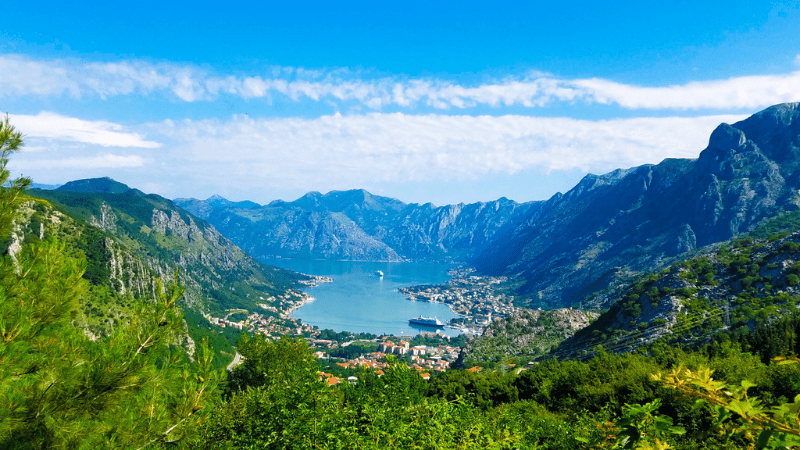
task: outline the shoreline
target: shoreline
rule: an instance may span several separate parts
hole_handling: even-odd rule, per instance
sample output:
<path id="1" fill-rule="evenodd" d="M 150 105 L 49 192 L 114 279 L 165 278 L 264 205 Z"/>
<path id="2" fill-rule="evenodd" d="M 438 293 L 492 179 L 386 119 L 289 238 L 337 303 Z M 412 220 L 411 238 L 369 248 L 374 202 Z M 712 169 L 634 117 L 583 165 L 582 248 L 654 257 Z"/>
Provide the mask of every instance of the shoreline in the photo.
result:
<path id="1" fill-rule="evenodd" d="M 305 280 L 299 280 L 298 283 L 304 286 L 311 288 L 318 286 L 320 284 L 333 282 L 333 278 L 326 276 L 319 276 L 302 273 L 300 274 L 307 277 L 311 279 Z"/>
<path id="2" fill-rule="evenodd" d="M 284 319 L 289 319 L 292 313 L 298 309 L 306 305 L 315 302 L 316 298 L 305 292 L 299 291 L 302 295 L 300 301 L 295 303 L 280 314 L 280 317 Z"/>
<path id="3" fill-rule="evenodd" d="M 486 326 L 495 319 L 512 314 L 517 309 L 513 305 L 514 296 L 508 292 L 507 277 L 493 277 L 476 275 L 473 268 L 463 266 L 448 271 L 451 279 L 445 283 L 439 284 L 422 284 L 397 289 L 410 301 L 420 301 L 448 305 L 454 315 L 463 320 L 463 324 L 449 325 L 459 331 L 464 329 L 473 334 L 481 334 Z"/>
<path id="4" fill-rule="evenodd" d="M 301 300 L 292 304 L 292 305 L 283 312 L 280 313 L 280 317 L 284 319 L 289 319 L 291 315 L 298 309 L 317 300 L 308 293 L 302 290 L 297 290 L 301 295 Z M 310 279 L 297 281 L 306 288 L 313 288 L 321 284 L 333 282 L 333 277 L 312 275 L 303 273 L 303 275 Z"/>
<path id="5" fill-rule="evenodd" d="M 356 296 L 359 308 L 372 310 L 372 305 L 377 301 L 383 308 L 388 307 L 383 302 L 390 300 L 398 306 L 393 307 L 389 305 L 390 309 L 399 308 L 396 312 L 405 312 L 409 314 L 388 314 L 393 317 L 397 315 L 397 330 L 387 329 L 369 329 L 369 324 L 358 321 L 351 323 L 347 316 L 361 317 L 362 313 L 355 311 L 346 311 L 347 308 L 336 306 L 336 313 L 331 321 L 321 316 L 319 310 L 309 314 L 325 325 L 321 328 L 330 328 L 338 331 L 367 332 L 379 335 L 386 331 L 397 333 L 415 335 L 429 330 L 418 330 L 408 325 L 407 319 L 428 311 L 428 315 L 437 315 L 446 317 L 447 325 L 440 334 L 453 336 L 465 332 L 469 334 L 471 330 L 462 331 L 462 327 L 450 325 L 450 318 L 458 319 L 462 317 L 454 311 L 452 305 L 442 303 L 446 308 L 413 307 L 401 306 L 407 298 L 398 289 L 409 287 L 421 282 L 447 282 L 452 276 L 453 265 L 436 264 L 438 274 L 434 277 L 426 276 L 430 271 L 425 263 L 421 269 L 401 269 L 395 274 L 390 267 L 385 279 L 375 276 L 375 269 L 388 270 L 378 265 L 374 267 L 370 265 L 350 267 L 345 265 L 340 276 L 337 265 L 332 269 L 321 265 L 329 276 L 308 275 L 314 272 L 314 266 L 308 266 L 301 272 L 306 278 L 294 293 L 291 305 L 287 305 L 282 317 L 289 319 L 303 319 L 303 323 L 314 326 L 314 320 L 302 313 L 293 316 L 303 307 L 319 299 L 311 289 L 325 282 L 331 282 L 340 277 L 338 287 L 333 289 L 334 297 L 349 304 L 350 300 L 346 299 L 348 290 L 352 287 Z M 374 292 L 368 287 L 363 293 L 360 285 L 370 286 L 375 282 L 385 285 Z M 342 327 L 332 326 L 333 322 L 352 325 Z M 329 289 L 325 287 L 323 297 L 327 298 Z M 362 298 L 362 294 L 369 294 L 367 298 Z"/>

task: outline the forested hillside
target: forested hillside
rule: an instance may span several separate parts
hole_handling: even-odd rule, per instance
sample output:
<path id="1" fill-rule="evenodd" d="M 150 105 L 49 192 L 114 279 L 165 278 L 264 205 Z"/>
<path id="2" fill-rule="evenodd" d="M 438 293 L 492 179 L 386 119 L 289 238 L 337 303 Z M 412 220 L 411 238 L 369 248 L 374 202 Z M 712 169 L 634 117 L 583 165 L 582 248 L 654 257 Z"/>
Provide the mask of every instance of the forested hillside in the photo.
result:
<path id="1" fill-rule="evenodd" d="M 121 245 L 160 277 L 170 279 L 177 268 L 186 286 L 186 303 L 196 310 L 217 312 L 233 308 L 256 309 L 258 303 L 267 303 L 259 298 L 278 297 L 292 291 L 299 286 L 298 281 L 309 278 L 287 270 L 261 264 L 233 244 L 209 224 L 178 208 L 170 201 L 154 194 L 147 195 L 138 190 L 109 179 L 90 179 L 68 183 L 54 191 L 30 190 L 29 195 L 46 200 L 64 213 L 104 231 L 114 239 L 107 242 L 96 242 L 107 256 L 103 262 L 115 277 L 125 277 L 125 271 L 115 266 L 125 259 L 114 256 L 115 247 Z"/>
<path id="2" fill-rule="evenodd" d="M 687 344 L 706 341 L 717 333 L 747 333 L 758 324 L 764 324 L 796 311 L 800 292 L 800 233 L 785 232 L 766 239 L 756 240 L 749 236 L 737 239 L 728 244 L 719 246 L 716 250 L 673 265 L 657 273 L 646 276 L 618 294 L 621 298 L 592 324 L 560 344 L 556 354 L 560 357 L 590 354 L 597 344 L 614 351 L 629 351 L 657 340 Z"/>
<path id="3" fill-rule="evenodd" d="M 148 195 L 109 179 L 92 179 L 68 183 L 55 192 L 32 189 L 27 192 L 29 199 L 18 208 L 11 237 L 6 243 L 12 254 L 20 248 L 55 237 L 64 245 L 64 252 L 73 256 L 85 256 L 88 265 L 82 277 L 89 281 L 87 297 L 80 304 L 81 315 L 76 321 L 92 336 L 108 336 L 118 324 L 127 321 L 137 300 L 155 297 L 157 280 L 174 281 L 176 273 L 185 293 L 180 301 L 187 319 L 178 340 L 192 353 L 196 340 L 209 337 L 217 355 L 216 364 L 226 365 L 233 357 L 238 331 L 215 327 L 207 320 L 211 316 L 225 316 L 227 311 L 256 311 L 281 321 L 280 315 L 306 296 L 299 290 L 300 282 L 310 278 L 287 270 L 266 266 L 256 261 L 224 238 L 211 226 L 174 206 L 170 201 L 155 195 Z M 274 311 L 264 309 L 258 304 L 275 307 Z"/>
<path id="4" fill-rule="evenodd" d="M 471 366 L 490 363 L 494 364 L 513 359 L 527 362 L 533 358 L 548 354 L 554 347 L 591 323 L 600 315 L 596 312 L 563 308 L 552 310 L 539 310 L 519 309 L 506 318 L 494 321 L 487 326 L 481 336 L 470 340 L 459 356 L 458 366 Z"/>
<path id="5" fill-rule="evenodd" d="M 75 223 L 42 201 L 33 200 L 24 193 L 31 180 L 9 181 L 8 158 L 24 144 L 19 133 L 6 120 L 0 123 L 0 235 L 4 243 L 0 271 L 0 447 L 9 449 L 52 448 L 132 448 L 153 447 L 181 441 L 201 417 L 220 378 L 212 363 L 213 353 L 205 340 L 194 346 L 181 346 L 186 328 L 178 303 L 184 294 L 181 284 L 174 282 L 166 286 L 157 280 L 151 287 L 152 275 L 145 270 L 131 272 L 129 288 L 141 282 L 141 298 L 119 294 L 98 265 L 88 263 L 81 246 L 91 254 L 97 250 L 96 243 L 105 239 L 105 233 Z"/>

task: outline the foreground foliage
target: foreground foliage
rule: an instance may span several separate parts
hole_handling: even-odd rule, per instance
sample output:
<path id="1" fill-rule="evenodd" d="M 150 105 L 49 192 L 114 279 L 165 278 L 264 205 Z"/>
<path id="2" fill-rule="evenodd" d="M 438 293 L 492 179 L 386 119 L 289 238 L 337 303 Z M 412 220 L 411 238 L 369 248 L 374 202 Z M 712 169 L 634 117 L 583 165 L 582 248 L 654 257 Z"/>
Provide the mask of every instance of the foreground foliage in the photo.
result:
<path id="1" fill-rule="evenodd" d="M 380 377 L 370 370 L 354 371 L 355 380 L 330 387 L 321 378 L 305 341 L 286 338 L 275 341 L 243 336 L 239 347 L 247 362 L 234 370 L 223 390 L 224 400 L 203 425 L 194 448 L 265 448 L 298 449 L 392 448 L 447 449 L 490 448 L 569 449 L 585 448 L 680 449 L 777 448 L 796 444 L 785 428 L 777 428 L 775 420 L 796 420 L 797 406 L 785 400 L 800 395 L 800 367 L 764 362 L 732 342 L 714 343 L 699 351 L 686 352 L 678 348 L 651 348 L 648 354 L 613 355 L 601 351 L 592 361 L 549 361 L 516 373 L 499 371 L 477 372 L 451 370 L 424 381 L 419 373 L 394 360 Z M 679 385 L 672 381 L 685 375 L 687 367 L 720 392 L 732 392 L 718 403 L 696 401 L 703 386 L 691 383 Z M 730 386 L 749 386 L 753 410 L 770 416 L 770 420 L 756 420 L 743 409 L 736 410 L 736 391 Z M 719 380 L 711 378 L 714 367 Z"/>
<path id="2" fill-rule="evenodd" d="M 182 314 L 175 304 L 183 295 L 182 287 L 174 283 L 168 290 L 158 287 L 156 298 L 138 304 L 127 322 L 116 327 L 106 339 L 93 340 L 73 323 L 89 290 L 85 279 L 86 259 L 79 256 L 71 256 L 62 243 L 52 238 L 22 246 L 11 244 L 0 262 L 0 448 L 133 448 L 182 441 L 202 417 L 205 407 L 214 396 L 218 377 L 211 364 L 211 352 L 206 344 L 198 345 L 192 362 L 182 349 L 171 345 L 183 325 Z M 6 120 L 0 123 L 0 212 L 0 237 L 13 240 L 12 229 L 15 211 L 26 198 L 24 190 L 30 183 L 24 178 L 8 184 L 7 159 L 22 146 L 21 137 Z"/>

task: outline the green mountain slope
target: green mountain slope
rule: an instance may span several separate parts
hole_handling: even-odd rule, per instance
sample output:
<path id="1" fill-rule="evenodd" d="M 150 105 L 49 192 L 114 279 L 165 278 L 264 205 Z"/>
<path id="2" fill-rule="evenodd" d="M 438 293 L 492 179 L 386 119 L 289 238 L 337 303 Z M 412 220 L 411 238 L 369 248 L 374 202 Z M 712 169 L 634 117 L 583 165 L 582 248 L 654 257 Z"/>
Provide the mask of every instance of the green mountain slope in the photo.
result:
<path id="1" fill-rule="evenodd" d="M 597 345 L 610 352 L 629 352 L 657 341 L 694 347 L 721 335 L 746 336 L 758 329 L 798 311 L 800 300 L 800 211 L 791 211 L 769 220 L 748 234 L 693 253 L 688 259 L 671 265 L 659 272 L 644 275 L 619 289 L 602 291 L 585 299 L 583 305 L 587 308 L 611 307 L 601 315 L 586 311 L 567 309 L 540 311 L 520 309 L 517 313 L 492 323 L 482 336 L 470 342 L 460 359 L 468 365 L 501 361 L 520 357 L 531 358 L 547 354 L 551 346 L 558 345 L 557 351 L 550 353 L 560 359 L 588 358 L 595 354 Z M 587 315 L 579 321 L 574 320 L 578 313 Z M 568 323 L 563 317 L 574 319 Z"/>
<path id="2" fill-rule="evenodd" d="M 136 287 L 125 286 L 124 271 L 120 271 L 114 252 L 117 245 L 122 246 L 160 277 L 170 279 L 177 268 L 186 286 L 186 302 L 191 308 L 206 312 L 220 312 L 227 309 L 240 308 L 252 310 L 265 298 L 281 296 L 299 286 L 299 281 L 309 278 L 290 271 L 264 265 L 256 261 L 218 233 L 214 227 L 175 206 L 172 202 L 157 195 L 146 195 L 135 189 L 114 193 L 93 192 L 84 179 L 85 192 L 74 192 L 66 190 L 73 182 L 54 191 L 31 190 L 29 195 L 46 200 L 69 215 L 104 231 L 115 238 L 105 244 L 107 252 L 105 261 L 120 290 Z M 109 184 L 107 179 L 99 179 L 101 189 Z"/>
<path id="3" fill-rule="evenodd" d="M 795 311 L 800 300 L 800 232 L 788 236 L 757 240 L 749 236 L 736 239 L 713 250 L 645 277 L 623 290 L 621 298 L 594 322 L 560 344 L 555 354 L 558 358 L 586 357 L 593 354 L 597 345 L 602 345 L 606 351 L 627 352 L 658 340 L 691 345 L 704 342 L 720 332 L 733 333 L 755 329 L 758 324 L 766 323 Z"/>
<path id="4" fill-rule="evenodd" d="M 27 203 L 19 212 L 15 233 L 6 245 L 15 248 L 54 236 L 64 243 L 66 252 L 85 254 L 88 265 L 84 277 L 91 282 L 90 292 L 82 306 L 81 325 L 93 336 L 108 335 L 118 323 L 126 320 L 135 299 L 154 297 L 157 279 L 172 280 L 176 272 L 185 289 L 182 305 L 186 319 L 185 346 L 190 349 L 193 340 L 208 336 L 215 350 L 232 357 L 231 347 L 240 331 L 211 325 L 211 317 L 224 317 L 232 310 L 247 314 L 257 312 L 282 324 L 286 313 L 308 296 L 298 288 L 311 277 L 259 263 L 222 236 L 210 225 L 175 206 L 168 200 L 156 195 L 148 195 L 106 178 L 67 184 L 60 190 L 29 190 L 27 194 L 39 200 Z M 70 191 L 76 184 L 81 188 L 78 192 Z"/>
<path id="5" fill-rule="evenodd" d="M 594 312 L 571 309 L 539 310 L 519 309 L 507 318 L 494 321 L 487 326 L 482 336 L 470 341 L 460 354 L 459 365 L 471 366 L 488 363 L 498 363 L 521 356 L 529 358 L 547 354 L 551 349 L 597 318 L 599 314 Z"/>

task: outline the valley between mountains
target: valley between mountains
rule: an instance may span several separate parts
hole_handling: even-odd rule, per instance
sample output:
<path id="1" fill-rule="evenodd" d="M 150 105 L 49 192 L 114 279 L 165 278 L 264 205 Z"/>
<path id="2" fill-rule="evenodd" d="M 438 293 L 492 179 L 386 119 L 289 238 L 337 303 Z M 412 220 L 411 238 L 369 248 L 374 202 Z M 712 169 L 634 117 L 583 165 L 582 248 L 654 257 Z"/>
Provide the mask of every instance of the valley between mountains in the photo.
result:
<path id="1" fill-rule="evenodd" d="M 234 243 L 258 259 L 271 257 L 387 261 L 447 261 L 473 265 L 482 274 L 508 277 L 519 284 L 518 306 L 551 308 L 577 306 L 587 297 L 602 292 L 614 292 L 639 274 L 661 268 L 697 249 L 749 232 L 766 220 L 797 209 L 800 203 L 798 161 L 798 104 L 784 104 L 771 107 L 741 122 L 721 125 L 711 134 L 708 146 L 697 159 L 668 159 L 657 164 L 621 169 L 602 175 L 588 175 L 572 189 L 547 200 L 520 204 L 504 198 L 489 202 L 440 206 L 409 204 L 361 190 L 310 193 L 293 202 L 275 201 L 263 206 L 252 202 L 232 202 L 219 197 L 175 200 L 175 204 L 212 224 Z"/>
<path id="2" fill-rule="evenodd" d="M 735 124 L 720 124 L 697 159 L 677 159 L 586 177 L 572 189 L 544 201 L 520 203 L 504 198 L 495 201 L 453 205 L 411 204 L 359 190 L 309 193 L 292 202 L 277 200 L 265 205 L 221 198 L 168 200 L 107 179 L 78 180 L 52 190 L 31 190 L 30 194 L 46 202 L 35 203 L 20 224 L 13 245 L 45 233 L 45 224 L 58 223 L 53 234 L 85 236 L 100 233 L 101 239 L 77 238 L 76 245 L 90 258 L 89 278 L 115 296 L 151 292 L 157 277 L 169 280 L 177 270 L 185 286 L 190 328 L 212 330 L 221 324 L 240 323 L 247 316 L 263 330 L 280 334 L 290 332 L 319 333 L 287 316 L 309 298 L 301 289 L 323 280 L 262 264 L 271 258 L 456 263 L 477 271 L 443 287 L 404 289 L 410 297 L 447 303 L 474 324 L 503 319 L 488 326 L 485 336 L 467 348 L 461 360 L 543 355 L 606 311 L 593 325 L 562 344 L 558 352 L 616 341 L 620 350 L 628 351 L 661 337 L 679 322 L 701 322 L 706 313 L 685 306 L 699 295 L 712 311 L 721 309 L 720 298 L 740 297 L 742 292 L 773 298 L 794 295 L 793 285 L 785 280 L 793 266 L 793 254 L 758 258 L 748 276 L 772 279 L 742 287 L 718 254 L 731 239 L 771 227 L 772 233 L 792 232 L 800 200 L 800 107 L 797 103 L 776 105 Z M 715 268 L 708 285 L 688 283 L 676 274 L 693 261 L 712 261 Z M 559 308 L 596 311 L 565 323 Z M 731 326 L 730 314 L 753 327 L 752 317 L 742 318 L 726 299 L 726 326 Z M 109 314 L 104 321 L 92 319 L 94 334 L 116 318 Z M 781 236 L 773 248 L 791 247 L 794 237 Z M 639 340 L 618 341 L 634 333 L 645 333 Z M 745 302 L 755 312 L 767 305 Z M 529 310 L 544 310 L 534 319 L 526 315 Z M 789 304 L 761 315 L 774 316 Z M 227 332 L 230 352 L 235 333 Z M 660 281 L 669 275 L 679 281 Z"/>
<path id="3" fill-rule="evenodd" d="M 573 189 L 544 201 L 518 203 L 508 199 L 457 205 L 410 204 L 358 190 L 309 193 L 292 202 L 277 200 L 265 205 L 221 198 L 169 200 L 106 178 L 76 180 L 51 189 L 28 188 L 28 179 L 5 184 L 0 191 L 3 264 L 0 269 L 0 448 L 25 448 L 27 442 L 73 448 L 253 448 L 255 441 L 269 448 L 366 448 L 412 448 L 418 440 L 431 448 L 491 448 L 791 448 L 800 444 L 797 414 L 800 406 L 800 197 L 800 103 L 772 106 L 740 122 L 718 126 L 697 159 L 676 159 L 585 177 Z M 275 259 L 452 264 L 450 281 L 398 288 L 408 300 L 445 303 L 458 315 L 450 325 L 475 331 L 450 338 L 434 332 L 398 336 L 320 329 L 294 318 L 291 313 L 313 300 L 314 287 L 333 280 L 269 265 Z M 639 424 L 660 423 L 656 431 Z"/>

